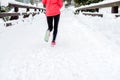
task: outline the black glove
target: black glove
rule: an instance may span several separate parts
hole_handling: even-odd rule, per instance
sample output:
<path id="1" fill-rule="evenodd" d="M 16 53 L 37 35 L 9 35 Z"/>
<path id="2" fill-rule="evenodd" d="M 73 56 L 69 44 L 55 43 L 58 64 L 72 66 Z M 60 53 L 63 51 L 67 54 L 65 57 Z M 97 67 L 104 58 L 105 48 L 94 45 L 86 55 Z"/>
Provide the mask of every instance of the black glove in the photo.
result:
<path id="1" fill-rule="evenodd" d="M 43 5 L 44 8 L 47 8 L 45 7 L 47 6 Z"/>

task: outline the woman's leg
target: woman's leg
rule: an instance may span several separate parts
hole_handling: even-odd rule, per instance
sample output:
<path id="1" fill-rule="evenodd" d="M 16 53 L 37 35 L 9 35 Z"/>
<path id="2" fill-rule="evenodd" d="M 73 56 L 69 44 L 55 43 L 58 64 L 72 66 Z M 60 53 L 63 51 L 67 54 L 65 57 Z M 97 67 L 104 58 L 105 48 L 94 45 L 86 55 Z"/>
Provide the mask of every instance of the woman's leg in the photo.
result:
<path id="1" fill-rule="evenodd" d="M 53 27 L 53 17 L 51 16 L 47 16 L 47 18 L 48 30 L 50 30 L 50 33 L 52 31 Z"/>
<path id="2" fill-rule="evenodd" d="M 57 34 L 58 30 L 58 26 L 60 15 L 61 14 L 54 16 L 54 29 L 53 34 L 53 38 L 52 42 L 54 42 L 56 39 Z"/>

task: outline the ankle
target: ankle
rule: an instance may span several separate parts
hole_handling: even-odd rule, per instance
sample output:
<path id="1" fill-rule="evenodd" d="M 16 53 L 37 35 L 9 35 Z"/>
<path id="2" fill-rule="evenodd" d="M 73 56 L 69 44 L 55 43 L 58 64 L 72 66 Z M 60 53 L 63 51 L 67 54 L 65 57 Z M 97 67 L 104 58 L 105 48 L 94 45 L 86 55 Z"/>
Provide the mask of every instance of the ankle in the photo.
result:
<path id="1" fill-rule="evenodd" d="M 56 43 L 57 42 L 53 41 L 52 40 L 51 45 L 56 45 Z"/>

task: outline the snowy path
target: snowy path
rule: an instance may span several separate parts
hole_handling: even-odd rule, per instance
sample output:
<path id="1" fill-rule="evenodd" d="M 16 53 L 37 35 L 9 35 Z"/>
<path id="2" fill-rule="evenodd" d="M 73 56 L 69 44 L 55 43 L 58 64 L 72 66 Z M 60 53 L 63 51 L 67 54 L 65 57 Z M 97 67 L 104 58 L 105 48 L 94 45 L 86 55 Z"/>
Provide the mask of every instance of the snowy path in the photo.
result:
<path id="1" fill-rule="evenodd" d="M 98 32 L 93 32 L 86 27 L 88 25 L 80 20 L 77 19 L 78 16 L 76 16 L 69 10 L 65 10 L 62 14 L 61 16 L 58 35 L 57 39 L 57 43 L 56 47 L 52 47 L 50 46 L 50 42 L 46 43 L 44 42 L 43 38 L 47 27 L 46 20 L 45 16 L 42 14 L 38 16 L 30 23 L 26 23 L 9 27 L 4 32 L 0 34 L 0 65 L 0 80 L 120 80 L 120 62 L 119 64 L 120 58 L 119 60 L 120 54 L 120 49 L 119 51 L 120 46 L 117 45 L 109 40 L 103 35 Z"/>

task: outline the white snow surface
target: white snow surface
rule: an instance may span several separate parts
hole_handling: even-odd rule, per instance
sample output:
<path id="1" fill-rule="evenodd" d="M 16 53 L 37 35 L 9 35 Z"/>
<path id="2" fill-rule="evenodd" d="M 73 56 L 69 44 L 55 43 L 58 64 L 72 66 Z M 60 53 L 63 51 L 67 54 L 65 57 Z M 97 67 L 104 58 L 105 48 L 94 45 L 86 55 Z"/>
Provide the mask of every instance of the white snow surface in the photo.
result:
<path id="1" fill-rule="evenodd" d="M 79 8 L 75 8 L 74 10 L 82 8 L 90 7 L 91 6 L 95 6 L 99 5 L 106 4 L 118 1 L 120 1 L 120 0 L 106 0 L 102 1 L 98 3 L 94 3 L 89 5 L 81 6 Z M 100 8 L 99 13 L 106 14 L 106 13 L 110 13 L 111 15 L 111 7 L 103 7 L 105 8 Z M 120 13 L 120 10 L 118 10 L 118 13 Z"/>
<path id="2" fill-rule="evenodd" d="M 74 15 L 72 10 L 71 8 L 67 8 L 62 10 L 58 29 L 58 33 L 56 43 L 57 43 L 55 47 L 51 47 L 52 33 L 51 31 L 51 36 L 49 41 L 47 44 L 44 40 L 44 37 L 47 26 L 46 18 L 44 14 L 40 14 L 31 19 L 31 18 L 28 19 L 24 22 L 18 22 L 20 23 L 9 27 L 5 27 L 4 25 L 0 24 L 0 76 L 0 80 L 120 80 L 120 26 L 120 18 L 104 17 L 103 18 L 97 17 L 85 16 L 81 14 L 77 15 Z"/>
<path id="3" fill-rule="evenodd" d="M 102 1 L 98 3 L 94 3 L 89 5 L 81 6 L 80 8 L 92 6 L 100 5 L 108 3 L 110 3 L 115 2 L 120 0 L 105 0 L 103 1 Z"/>

